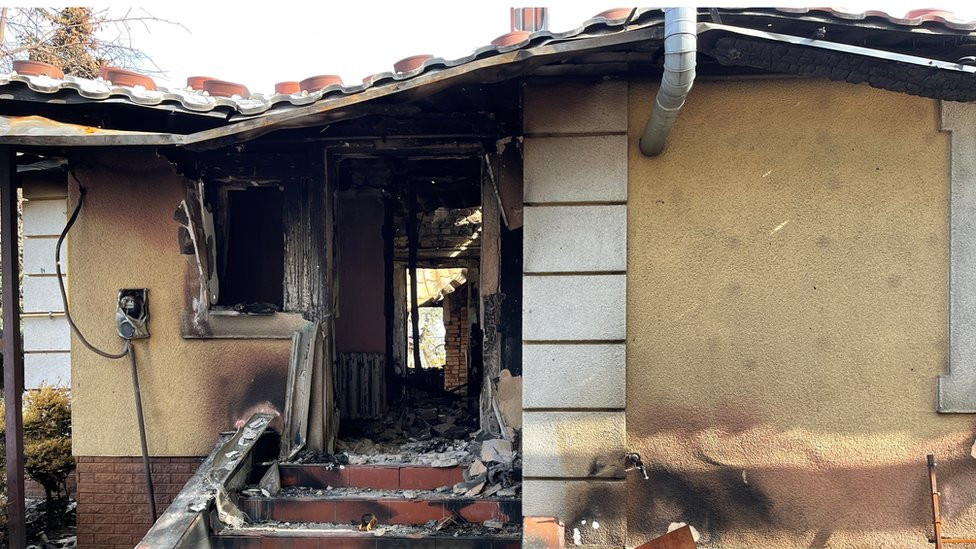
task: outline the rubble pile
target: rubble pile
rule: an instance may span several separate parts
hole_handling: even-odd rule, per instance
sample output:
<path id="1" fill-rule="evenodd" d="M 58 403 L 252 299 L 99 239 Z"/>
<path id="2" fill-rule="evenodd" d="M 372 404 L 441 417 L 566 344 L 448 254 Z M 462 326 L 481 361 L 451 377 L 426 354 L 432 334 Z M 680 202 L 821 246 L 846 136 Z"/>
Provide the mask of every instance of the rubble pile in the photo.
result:
<path id="1" fill-rule="evenodd" d="M 464 473 L 464 481 L 457 483 L 453 488 L 453 494 L 468 497 L 510 497 L 520 494 L 521 488 L 521 460 L 513 449 L 511 442 L 504 439 L 489 438 L 485 440 L 472 442 L 472 446 L 477 446 L 477 458 L 472 460 Z"/>
<path id="2" fill-rule="evenodd" d="M 422 535 L 440 537 L 466 537 L 519 535 L 521 531 L 521 524 L 503 524 L 497 521 L 487 521 L 483 523 L 468 523 L 456 515 L 437 521 L 430 521 L 423 525 L 381 525 L 373 527 L 368 531 L 374 536 L 379 537 L 388 536 L 405 537 Z M 345 531 L 361 531 L 355 522 L 348 524 L 328 523 L 290 522 L 276 522 L 272 521 L 248 526 L 241 530 L 248 531 L 284 531 L 293 530 L 338 532 Z"/>
<path id="3" fill-rule="evenodd" d="M 435 467 L 451 467 L 468 464 L 473 458 L 471 448 L 473 442 L 461 440 L 453 440 L 437 437 L 420 441 L 410 441 L 399 443 L 392 442 L 378 443 L 366 438 L 353 441 L 338 441 L 336 446 L 338 451 L 342 453 L 346 462 L 353 465 L 376 464 L 411 464 Z"/>
<path id="4" fill-rule="evenodd" d="M 26 499 L 25 517 L 26 529 L 28 541 L 28 549 L 74 549 L 77 545 L 75 530 L 75 517 L 77 502 L 70 498 L 64 506 L 56 511 L 59 515 L 56 521 L 58 525 L 52 528 L 49 523 L 50 520 L 46 513 L 47 501 L 43 499 Z"/>
<path id="5" fill-rule="evenodd" d="M 430 398 L 422 400 L 407 399 L 389 410 L 382 419 L 364 423 L 350 422 L 346 435 L 336 442 L 336 453 L 332 455 L 315 453 L 307 450 L 299 453 L 294 459 L 295 463 L 331 463 L 337 465 L 394 464 L 409 464 L 442 467 L 464 466 L 470 463 L 477 448 L 472 449 L 472 441 L 478 429 L 478 421 L 462 401 Z"/>
<path id="6" fill-rule="evenodd" d="M 478 429 L 478 418 L 471 413 L 464 401 L 434 398 L 407 398 L 391 408 L 382 419 L 359 425 L 357 430 L 363 436 L 377 442 L 389 442 L 407 440 L 426 440 L 430 438 L 440 438 L 455 440 L 468 438 L 469 434 Z"/>

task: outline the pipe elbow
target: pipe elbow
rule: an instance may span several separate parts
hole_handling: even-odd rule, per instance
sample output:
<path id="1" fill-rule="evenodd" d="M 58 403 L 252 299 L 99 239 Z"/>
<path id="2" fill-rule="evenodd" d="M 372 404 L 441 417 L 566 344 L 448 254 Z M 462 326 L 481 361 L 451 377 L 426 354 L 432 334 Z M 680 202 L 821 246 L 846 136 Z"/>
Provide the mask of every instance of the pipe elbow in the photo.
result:
<path id="1" fill-rule="evenodd" d="M 657 93 L 652 111 L 639 144 L 641 152 L 647 156 L 656 156 L 662 152 L 670 130 L 693 85 L 696 74 L 697 40 L 697 10 L 693 8 L 665 8 L 664 67 L 661 84 Z"/>

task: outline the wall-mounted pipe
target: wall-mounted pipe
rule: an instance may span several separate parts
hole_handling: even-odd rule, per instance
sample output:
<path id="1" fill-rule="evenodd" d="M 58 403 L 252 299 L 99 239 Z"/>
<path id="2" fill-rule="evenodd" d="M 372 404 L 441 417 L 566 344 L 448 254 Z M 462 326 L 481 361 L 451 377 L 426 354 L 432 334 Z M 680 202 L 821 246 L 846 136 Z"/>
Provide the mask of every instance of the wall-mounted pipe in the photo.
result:
<path id="1" fill-rule="evenodd" d="M 664 71 L 661 84 L 656 97 L 653 108 L 640 141 L 640 150 L 644 155 L 655 156 L 661 153 L 671 128 L 692 87 L 695 77 L 697 49 L 697 9 L 692 7 L 665 9 L 665 25 L 664 46 L 665 50 Z"/>

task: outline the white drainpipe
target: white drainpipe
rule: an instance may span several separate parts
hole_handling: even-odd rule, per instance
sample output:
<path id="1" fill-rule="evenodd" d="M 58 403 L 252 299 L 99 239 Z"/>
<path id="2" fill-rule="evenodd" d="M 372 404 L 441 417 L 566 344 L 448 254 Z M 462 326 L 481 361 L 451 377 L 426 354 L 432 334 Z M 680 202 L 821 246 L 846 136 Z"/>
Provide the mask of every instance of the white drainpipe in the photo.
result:
<path id="1" fill-rule="evenodd" d="M 661 153 L 671 128 L 694 82 L 697 50 L 697 9 L 692 7 L 665 9 L 665 28 L 664 45 L 665 51 L 664 72 L 651 114 L 647 122 L 640 144 L 640 151 L 647 156 L 655 156 Z"/>

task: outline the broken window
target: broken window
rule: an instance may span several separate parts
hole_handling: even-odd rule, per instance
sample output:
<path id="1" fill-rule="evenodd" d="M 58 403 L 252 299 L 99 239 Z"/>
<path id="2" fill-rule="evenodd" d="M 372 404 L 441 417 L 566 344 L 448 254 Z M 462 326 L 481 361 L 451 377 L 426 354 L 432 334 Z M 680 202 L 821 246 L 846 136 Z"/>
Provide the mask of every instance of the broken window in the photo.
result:
<path id="1" fill-rule="evenodd" d="M 250 312 L 267 312 L 272 307 L 280 311 L 283 305 L 284 263 L 284 232 L 283 213 L 284 193 L 278 185 L 241 188 L 221 188 L 220 208 L 217 216 L 218 232 L 218 267 L 220 290 L 217 305 L 237 308 Z"/>

